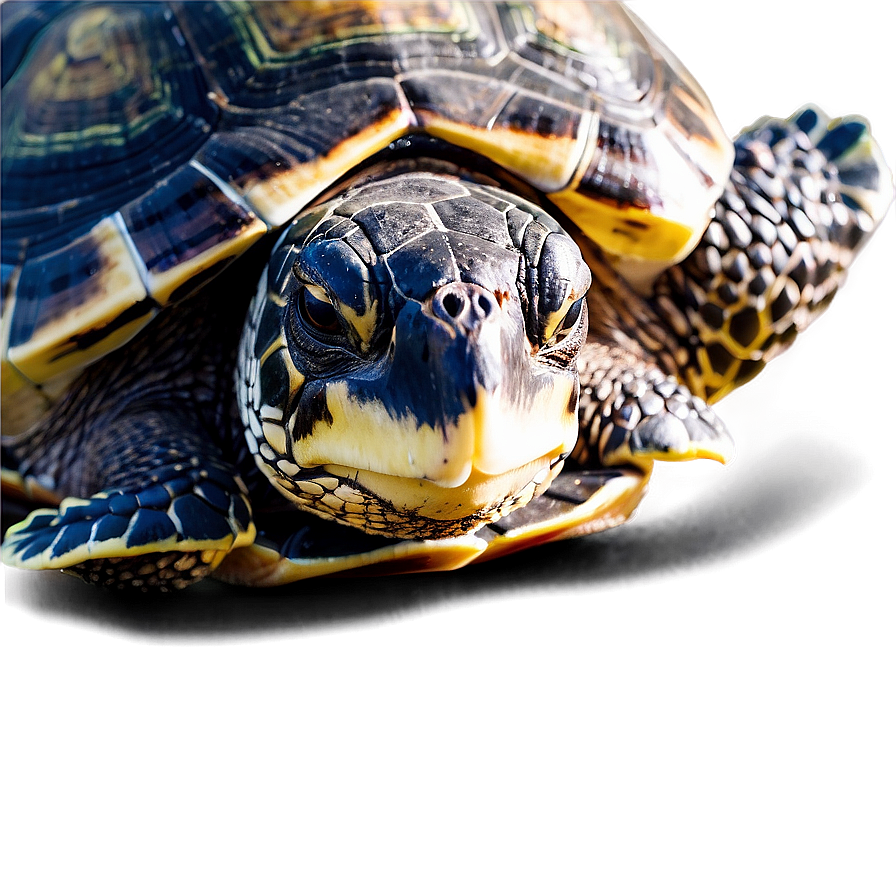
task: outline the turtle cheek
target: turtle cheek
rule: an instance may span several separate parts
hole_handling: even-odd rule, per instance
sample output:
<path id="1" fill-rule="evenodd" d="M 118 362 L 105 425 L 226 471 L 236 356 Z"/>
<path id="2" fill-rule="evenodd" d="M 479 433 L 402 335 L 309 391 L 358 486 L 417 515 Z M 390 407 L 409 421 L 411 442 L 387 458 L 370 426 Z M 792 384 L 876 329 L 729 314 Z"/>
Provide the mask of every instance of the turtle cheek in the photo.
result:
<path id="1" fill-rule="evenodd" d="M 284 474 L 278 470 L 278 463 L 286 457 L 288 449 L 288 437 L 283 425 L 292 396 L 301 395 L 306 377 L 296 367 L 289 352 L 284 324 L 288 310 L 287 301 L 279 290 L 272 290 L 267 268 L 261 278 L 257 293 L 249 309 L 240 343 L 235 371 L 235 386 L 238 408 L 249 450 L 259 467 L 271 478 Z M 275 278 L 271 268 L 270 281 Z"/>

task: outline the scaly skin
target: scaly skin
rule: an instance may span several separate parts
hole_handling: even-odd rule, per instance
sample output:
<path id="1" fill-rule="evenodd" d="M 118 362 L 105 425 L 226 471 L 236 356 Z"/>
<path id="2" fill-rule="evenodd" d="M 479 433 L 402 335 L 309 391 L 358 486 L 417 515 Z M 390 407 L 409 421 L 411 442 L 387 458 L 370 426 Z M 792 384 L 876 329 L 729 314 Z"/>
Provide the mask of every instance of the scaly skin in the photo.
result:
<path id="1" fill-rule="evenodd" d="M 735 168 L 700 244 L 688 258 L 658 279 L 652 304 L 658 319 L 677 336 L 686 353 L 666 364 L 698 395 L 713 403 L 755 376 L 767 363 L 791 345 L 795 337 L 825 310 L 845 278 L 847 268 L 873 231 L 892 199 L 891 179 L 865 122 L 855 118 L 830 122 L 819 111 L 808 108 L 787 121 L 763 120 L 737 138 Z"/>
<path id="2" fill-rule="evenodd" d="M 701 242 L 688 257 L 662 274 L 644 300 L 616 274 L 595 246 L 586 246 L 586 255 L 596 279 L 588 296 L 594 342 L 587 344 L 579 361 L 583 392 L 580 408 L 581 435 L 573 457 L 577 464 L 638 462 L 638 457 L 675 459 L 724 453 L 724 428 L 705 403 L 714 403 L 752 378 L 828 307 L 850 264 L 888 208 L 892 197 L 889 174 L 865 122 L 857 119 L 830 120 L 810 107 L 785 121 L 763 120 L 737 138 L 735 167 Z M 650 417 L 663 400 L 673 413 Z M 694 453 L 704 441 L 706 454 Z"/>

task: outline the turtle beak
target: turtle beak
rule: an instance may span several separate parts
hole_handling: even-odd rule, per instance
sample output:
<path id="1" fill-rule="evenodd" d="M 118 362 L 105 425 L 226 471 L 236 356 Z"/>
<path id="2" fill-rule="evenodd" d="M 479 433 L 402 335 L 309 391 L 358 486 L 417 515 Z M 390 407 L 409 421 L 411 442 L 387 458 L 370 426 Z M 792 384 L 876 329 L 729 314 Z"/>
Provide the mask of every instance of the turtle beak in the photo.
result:
<path id="1" fill-rule="evenodd" d="M 444 488 L 459 487 L 472 476 L 501 476 L 538 460 L 567 454 L 577 437 L 576 407 L 577 377 L 557 378 L 554 371 L 540 371 L 529 350 L 518 302 L 501 302 L 495 294 L 475 284 L 456 282 L 437 289 L 426 303 L 408 302 L 397 317 L 395 333 L 395 355 L 383 399 L 395 408 L 403 404 L 419 422 L 421 432 L 439 434 L 442 443 L 440 452 L 422 445 L 416 451 L 409 442 L 420 477 Z"/>

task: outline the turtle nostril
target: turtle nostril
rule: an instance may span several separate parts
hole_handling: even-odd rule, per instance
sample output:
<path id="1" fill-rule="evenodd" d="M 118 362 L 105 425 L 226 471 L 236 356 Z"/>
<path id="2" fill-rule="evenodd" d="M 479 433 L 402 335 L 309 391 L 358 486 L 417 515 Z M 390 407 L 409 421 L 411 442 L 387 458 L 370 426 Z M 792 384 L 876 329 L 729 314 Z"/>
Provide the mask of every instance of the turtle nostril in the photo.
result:
<path id="1" fill-rule="evenodd" d="M 463 308 L 464 302 L 463 298 L 452 292 L 448 292 L 442 296 L 442 304 L 444 309 L 450 317 L 457 318 Z"/>
<path id="2" fill-rule="evenodd" d="M 434 292 L 432 299 L 432 310 L 435 315 L 452 326 L 470 329 L 480 325 L 499 310 L 500 306 L 494 295 L 484 288 L 475 284 L 459 282 L 447 284 Z"/>

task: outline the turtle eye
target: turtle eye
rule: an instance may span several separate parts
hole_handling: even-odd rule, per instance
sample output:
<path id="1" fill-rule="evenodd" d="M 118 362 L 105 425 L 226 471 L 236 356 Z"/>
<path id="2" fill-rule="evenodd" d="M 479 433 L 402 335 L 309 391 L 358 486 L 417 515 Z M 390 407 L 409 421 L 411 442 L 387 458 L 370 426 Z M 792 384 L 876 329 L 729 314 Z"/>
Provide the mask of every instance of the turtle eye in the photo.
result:
<path id="1" fill-rule="evenodd" d="M 545 344 L 543 348 L 553 348 L 565 339 L 578 328 L 582 317 L 584 299 L 580 298 L 571 305 L 562 320 L 551 335 Z"/>
<path id="2" fill-rule="evenodd" d="M 300 311 L 305 321 L 318 331 L 327 334 L 335 334 L 341 331 L 341 321 L 331 300 L 324 289 L 314 284 L 305 284 L 300 301 Z"/>

